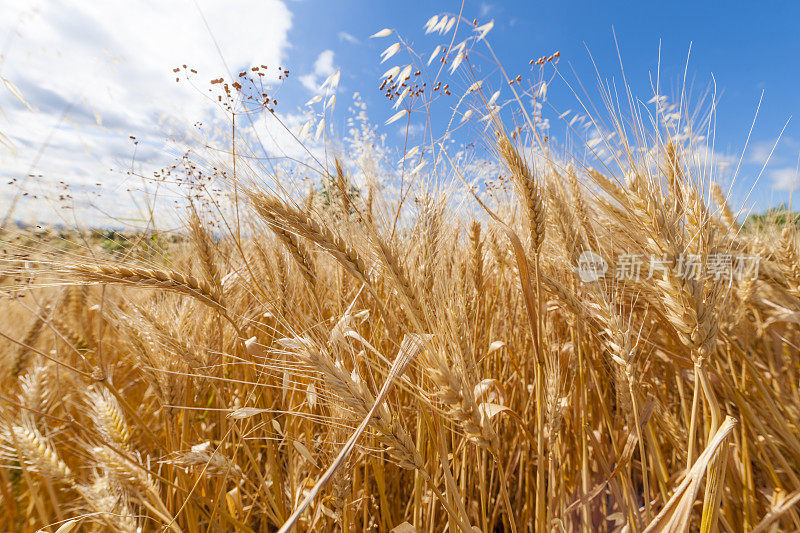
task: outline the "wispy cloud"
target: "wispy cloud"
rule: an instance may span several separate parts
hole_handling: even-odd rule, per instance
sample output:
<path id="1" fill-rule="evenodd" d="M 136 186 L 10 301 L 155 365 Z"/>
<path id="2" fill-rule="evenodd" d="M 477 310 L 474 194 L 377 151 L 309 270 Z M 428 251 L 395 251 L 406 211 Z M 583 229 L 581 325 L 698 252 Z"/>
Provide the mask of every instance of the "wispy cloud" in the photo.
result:
<path id="1" fill-rule="evenodd" d="M 779 139 L 769 139 L 753 143 L 747 150 L 746 161 L 755 166 L 759 171 L 763 169 L 765 176 L 770 179 L 772 187 L 775 191 L 785 192 L 797 189 L 800 184 L 800 178 L 798 178 L 798 168 L 800 153 L 800 141 L 789 136 L 785 136 Z"/>
<path id="2" fill-rule="evenodd" d="M 789 164 L 795 160 L 800 149 L 800 141 L 788 136 L 784 136 L 779 139 L 770 139 L 754 142 L 748 149 L 747 160 L 752 163 L 763 166 L 768 164 L 773 165 L 785 165 Z"/>
<path id="3" fill-rule="evenodd" d="M 352 44 L 360 44 L 360 40 L 351 34 L 345 31 L 340 31 L 338 34 L 339 39 L 344 42 Z"/>
<path id="4" fill-rule="evenodd" d="M 329 76 L 335 72 L 334 59 L 334 52 L 328 49 L 319 54 L 315 62 L 311 73 L 300 76 L 299 81 L 309 90 L 313 92 L 317 92 L 321 83 Z"/>
<path id="5" fill-rule="evenodd" d="M 755 164 L 764 166 L 767 162 L 775 144 L 775 140 L 754 142 L 749 149 L 748 161 Z"/>
<path id="6" fill-rule="evenodd" d="M 779 191 L 790 191 L 797 190 L 800 183 L 800 175 L 796 167 L 784 167 L 772 170 L 769 173 L 774 188 Z"/>

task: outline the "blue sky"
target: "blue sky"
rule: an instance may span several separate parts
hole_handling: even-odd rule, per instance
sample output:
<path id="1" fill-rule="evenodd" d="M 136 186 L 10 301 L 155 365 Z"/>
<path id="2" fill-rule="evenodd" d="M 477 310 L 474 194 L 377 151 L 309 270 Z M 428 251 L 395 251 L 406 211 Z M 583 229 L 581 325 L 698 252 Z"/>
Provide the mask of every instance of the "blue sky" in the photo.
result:
<path id="1" fill-rule="evenodd" d="M 800 114 L 800 2 L 701 2 L 693 1 L 649 2 L 572 0 L 560 2 L 517 1 L 501 2 L 466 1 L 463 14 L 470 20 L 476 16 L 482 24 L 492 18 L 496 23 L 488 37 L 508 72 L 527 73 L 529 60 L 561 50 L 560 69 L 569 75 L 571 68 L 590 91 L 597 85 L 596 67 L 603 79 L 622 79 L 614 36 L 619 47 L 627 81 L 644 101 L 653 95 L 649 79 L 655 75 L 660 59 L 663 94 L 678 96 L 688 58 L 687 87 L 695 102 L 716 82 L 719 103 L 717 107 L 716 150 L 733 157 L 741 155 L 762 94 L 763 98 L 742 166 L 732 192 L 733 202 L 743 203 L 784 125 L 790 121 L 748 202 L 758 209 L 789 201 L 790 184 L 798 185 L 795 169 L 800 151 Z M 377 78 L 385 69 L 375 61 L 388 42 L 366 37 L 381 27 L 396 28 L 420 50 L 430 51 L 436 42 L 435 36 L 425 35 L 422 26 L 431 14 L 458 11 L 459 2 L 432 2 L 419 3 L 352 1 L 344 2 L 299 2 L 292 5 L 296 21 L 288 36 L 313 54 L 313 49 L 331 49 L 343 71 L 343 83 L 362 92 L 373 110 L 385 104 L 375 88 Z M 563 84 L 554 83 L 548 91 L 552 98 L 558 98 L 562 109 L 574 107 L 574 98 Z M 342 31 L 358 39 L 358 44 L 340 35 Z"/>
<path id="2" fill-rule="evenodd" d="M 5 83 L 0 88 L 0 175 L 0 210 L 16 192 L 58 188 L 62 180 L 106 210 L 120 205 L 132 181 L 119 172 L 131 163 L 134 147 L 128 135 L 137 136 L 136 164 L 156 168 L 189 139 L 176 132 L 208 117 L 209 109 L 199 90 L 175 83 L 172 67 L 185 63 L 198 69 L 203 80 L 225 74 L 218 47 L 231 70 L 259 63 L 289 68 L 293 74 L 279 91 L 279 112 L 290 127 L 299 128 L 309 113 L 305 103 L 328 76 L 340 69 L 335 133 L 345 132 L 344 116 L 353 92 L 361 93 L 371 118 L 393 148 L 403 145 L 398 125 L 382 126 L 395 111 L 377 90 L 382 72 L 394 64 L 402 64 L 402 52 L 381 66 L 380 53 L 400 35 L 425 58 L 444 37 L 425 34 L 423 26 L 432 15 L 459 13 L 460 2 L 425 2 L 236 0 L 232 2 L 180 0 L 168 2 L 114 0 L 100 4 L 73 0 L 40 0 L 27 3 L 0 0 L 0 75 Z M 487 37 L 508 73 L 530 75 L 529 60 L 560 50 L 559 70 L 573 82 L 576 76 L 596 98 L 597 70 L 606 82 L 622 83 L 614 36 L 619 46 L 626 78 L 636 96 L 646 101 L 653 95 L 650 83 L 660 61 L 662 94 L 678 96 L 691 44 L 686 83 L 695 102 L 717 81 L 716 152 L 734 170 L 763 92 L 763 101 L 732 195 L 733 204 L 742 206 L 785 122 L 800 112 L 800 38 L 796 27 L 800 14 L 799 3 L 562 1 L 558 2 L 486 2 L 469 0 L 464 5 L 464 16 L 481 24 L 494 20 L 494 27 Z M 798 180 L 796 167 L 800 144 L 800 127 L 792 119 L 746 205 L 758 210 L 787 201 Z M 574 108 L 576 103 L 566 86 L 557 79 L 548 85 L 548 100 L 554 111 Z M 43 210 L 27 202 L 18 211 L 28 219 L 45 216 Z M 369 39 L 370 34 L 387 27 L 397 32 L 383 39 Z M 463 92 L 468 83 L 458 72 L 449 81 Z M 434 128 L 443 131 L 443 113 L 434 117 Z M 31 172 L 42 178 L 25 178 Z"/>

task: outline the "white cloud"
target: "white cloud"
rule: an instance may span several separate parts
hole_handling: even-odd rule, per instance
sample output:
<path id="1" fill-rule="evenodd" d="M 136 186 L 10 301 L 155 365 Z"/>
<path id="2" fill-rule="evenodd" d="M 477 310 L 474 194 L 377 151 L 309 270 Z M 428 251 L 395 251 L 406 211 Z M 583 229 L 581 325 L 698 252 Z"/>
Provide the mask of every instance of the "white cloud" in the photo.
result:
<path id="1" fill-rule="evenodd" d="M 482 2 L 480 8 L 480 17 L 484 17 L 489 14 L 489 13 L 494 7 L 493 5 L 485 2 Z"/>
<path id="2" fill-rule="evenodd" d="M 787 135 L 784 135 L 779 138 L 766 139 L 761 141 L 753 142 L 747 150 L 748 161 L 754 164 L 763 166 L 768 165 L 776 165 L 781 166 L 790 164 L 797 159 L 797 155 L 800 150 L 800 141 Z"/>
<path id="3" fill-rule="evenodd" d="M 768 158 L 771 162 L 775 163 L 774 155 L 770 159 L 770 154 L 772 153 L 775 146 L 775 140 L 760 141 L 753 143 L 749 150 L 749 156 L 748 158 L 749 162 L 760 165 L 764 165 L 767 164 Z"/>
<path id="4" fill-rule="evenodd" d="M 338 34 L 339 39 L 342 41 L 347 42 L 351 44 L 360 44 L 360 40 L 351 34 L 347 32 L 341 30 Z"/>
<path id="5" fill-rule="evenodd" d="M 415 123 L 407 124 L 404 120 L 397 130 L 397 135 L 402 138 L 408 137 L 413 139 L 425 132 L 425 124 Z"/>
<path id="6" fill-rule="evenodd" d="M 304 160 L 311 153 L 316 156 L 325 152 L 323 148 L 309 139 L 304 139 L 301 144 L 297 136 L 302 127 L 307 121 L 314 119 L 314 128 L 319 121 L 310 109 L 306 109 L 304 112 L 281 115 L 265 114 L 259 117 L 253 124 L 253 132 L 260 140 L 259 148 L 263 148 L 266 155 L 276 158 L 288 158 L 295 161 Z"/>
<path id="7" fill-rule="evenodd" d="M 13 152 L 0 144 L 0 177 L 16 177 L 22 189 L 51 188 L 61 179 L 79 190 L 102 182 L 105 192 L 114 202 L 130 183 L 109 170 L 129 167 L 134 148 L 128 135 L 135 135 L 139 141 L 136 160 L 146 169 L 159 167 L 169 160 L 164 151 L 179 144 L 194 122 L 208 120 L 216 106 L 207 96 L 208 81 L 251 65 L 267 65 L 273 73 L 286 57 L 287 35 L 291 25 L 291 14 L 282 0 L 243 0 L 234 7 L 220 0 L 198 0 L 199 11 L 192 0 L 148 1 L 106 0 L 99 2 L 76 0 L 43 0 L 28 2 L 0 0 L 0 38 L 6 44 L 0 67 L 0 75 L 14 83 L 34 109 L 30 111 L 0 84 L 0 132 L 13 141 Z M 193 82 L 176 83 L 172 69 L 184 64 L 199 71 Z M 19 188 L 0 185 L 0 209 Z M 40 181 L 23 178 L 30 172 L 45 175 Z M 259 20 L 258 31 L 253 31 L 251 21 Z M 40 203 L 34 216 L 43 217 Z"/>
<path id="8" fill-rule="evenodd" d="M 313 92 L 317 92 L 320 86 L 326 78 L 335 72 L 334 59 L 334 52 L 328 49 L 321 52 L 314 63 L 313 72 L 299 77 L 299 81 L 309 90 Z"/>
<path id="9" fill-rule="evenodd" d="M 775 169 L 769 172 L 769 175 L 772 180 L 774 188 L 781 191 L 788 191 L 797 190 L 800 185 L 800 174 L 795 167 L 782 167 L 784 168 Z"/>
<path id="10" fill-rule="evenodd" d="M 785 192 L 800 189 L 800 175 L 797 170 L 800 163 L 800 141 L 789 136 L 783 136 L 778 139 L 768 139 L 752 143 L 747 152 L 747 162 L 754 166 L 754 170 L 759 173 L 763 171 L 767 177 L 771 180 L 774 190 Z"/>
<path id="11" fill-rule="evenodd" d="M 324 50 L 318 57 L 314 65 L 314 72 L 317 76 L 326 77 L 334 72 L 334 63 L 333 65 L 334 53 L 332 50 Z"/>

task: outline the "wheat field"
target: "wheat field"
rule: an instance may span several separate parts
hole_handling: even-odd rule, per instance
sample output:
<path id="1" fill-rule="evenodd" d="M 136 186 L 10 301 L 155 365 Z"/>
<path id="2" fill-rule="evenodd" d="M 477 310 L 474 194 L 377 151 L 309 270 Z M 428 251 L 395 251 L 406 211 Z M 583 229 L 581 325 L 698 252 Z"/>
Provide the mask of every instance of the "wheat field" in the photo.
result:
<path id="1" fill-rule="evenodd" d="M 84 231 L 41 232 L 3 228 L 0 264 L 0 351 L 4 369 L 0 383 L 0 528 L 4 531 L 397 531 L 800 531 L 800 366 L 800 246 L 796 225 L 783 219 L 744 225 L 702 155 L 706 141 L 697 133 L 674 137 L 666 126 L 609 111 L 601 144 L 610 155 L 591 166 L 577 152 L 598 150 L 590 141 L 559 151 L 541 134 L 534 117 L 509 123 L 477 80 L 463 91 L 489 119 L 480 139 L 498 175 L 478 183 L 468 162 L 448 159 L 448 184 L 426 178 L 423 169 L 396 194 L 378 188 L 380 167 L 357 163 L 370 180 L 354 183 L 352 153 L 327 154 L 315 186 L 298 195 L 296 174 L 274 176 L 270 186 L 245 148 L 232 144 L 225 159 L 193 158 L 187 176 L 197 185 L 180 210 L 183 228 L 169 234 L 144 231 L 118 234 L 112 241 Z M 412 74 L 398 69 L 389 80 L 391 100 Z M 205 179 L 222 185 L 230 203 L 204 192 Z M 433 82 L 417 91 L 456 91 Z M 535 62 L 541 70 L 558 59 L 556 54 Z M 502 82 L 511 89 L 524 83 L 509 76 Z"/>

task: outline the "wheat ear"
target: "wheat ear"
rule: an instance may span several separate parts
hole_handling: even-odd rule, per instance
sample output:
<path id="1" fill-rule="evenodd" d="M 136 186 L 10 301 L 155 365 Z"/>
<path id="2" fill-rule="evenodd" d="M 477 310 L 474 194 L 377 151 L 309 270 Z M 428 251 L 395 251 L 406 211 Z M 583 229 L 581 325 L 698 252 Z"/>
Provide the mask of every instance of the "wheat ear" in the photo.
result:
<path id="1" fill-rule="evenodd" d="M 526 208 L 526 214 L 530 230 L 531 246 L 534 253 L 539 252 L 544 241 L 546 218 L 546 208 L 541 189 L 535 180 L 528 166 L 506 134 L 501 133 L 498 142 L 498 148 L 508 170 L 516 184 L 517 192 Z"/>
<path id="2" fill-rule="evenodd" d="M 287 205 L 275 198 L 264 195 L 252 195 L 252 201 L 257 211 L 270 225 L 280 224 L 316 244 L 334 257 L 353 277 L 365 283 L 369 283 L 366 262 L 355 249 L 339 236 L 301 211 Z"/>
<path id="3" fill-rule="evenodd" d="M 155 288 L 172 291 L 188 295 L 226 315 L 226 308 L 221 298 L 207 282 L 185 274 L 172 270 L 155 269 L 108 264 L 90 265 L 86 263 L 67 267 L 68 272 L 75 274 L 89 282 L 102 283 L 111 283 Z"/>

